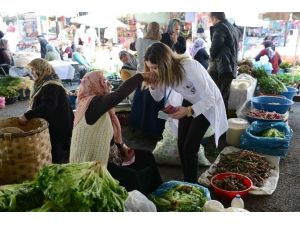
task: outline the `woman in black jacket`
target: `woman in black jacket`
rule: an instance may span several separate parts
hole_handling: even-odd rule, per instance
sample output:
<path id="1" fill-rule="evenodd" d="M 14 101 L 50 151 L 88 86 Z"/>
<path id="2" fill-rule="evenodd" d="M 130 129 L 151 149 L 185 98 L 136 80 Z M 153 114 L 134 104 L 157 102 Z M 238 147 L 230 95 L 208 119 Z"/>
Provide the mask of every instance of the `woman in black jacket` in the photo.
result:
<path id="1" fill-rule="evenodd" d="M 68 99 L 66 91 L 53 68 L 46 60 L 39 58 L 33 60 L 29 63 L 35 82 L 33 94 L 31 95 L 30 106 L 30 110 L 20 117 L 19 118 L 20 124 L 26 124 L 29 119 L 36 118 L 44 118 L 49 124 L 49 130 L 52 149 L 52 163 L 64 163 L 68 162 L 69 156 L 70 143 L 72 134 L 74 115 Z"/>
<path id="2" fill-rule="evenodd" d="M 161 42 L 167 45 L 174 51 L 179 54 L 184 54 L 186 50 L 186 42 L 185 38 L 180 35 L 180 20 L 178 19 L 173 19 L 169 21 L 167 32 L 162 34 Z"/>
<path id="3" fill-rule="evenodd" d="M 213 26 L 210 27 L 211 36 L 210 59 L 210 63 L 208 71 L 212 78 L 220 89 L 225 105 L 227 112 L 228 110 L 228 102 L 230 90 L 232 79 L 236 77 L 237 69 L 238 46 L 239 36 L 238 30 L 231 24 L 227 21 L 224 12 L 212 12 L 209 14 L 209 18 Z"/>

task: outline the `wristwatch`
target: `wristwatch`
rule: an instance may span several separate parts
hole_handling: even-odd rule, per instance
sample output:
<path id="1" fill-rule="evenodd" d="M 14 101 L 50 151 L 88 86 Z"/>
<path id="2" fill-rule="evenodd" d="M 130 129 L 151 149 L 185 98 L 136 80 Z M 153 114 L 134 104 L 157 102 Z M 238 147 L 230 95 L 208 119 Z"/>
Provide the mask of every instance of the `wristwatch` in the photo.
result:
<path id="1" fill-rule="evenodd" d="M 187 112 L 187 117 L 191 117 L 194 113 L 193 108 L 190 106 L 187 107 L 188 114 Z"/>

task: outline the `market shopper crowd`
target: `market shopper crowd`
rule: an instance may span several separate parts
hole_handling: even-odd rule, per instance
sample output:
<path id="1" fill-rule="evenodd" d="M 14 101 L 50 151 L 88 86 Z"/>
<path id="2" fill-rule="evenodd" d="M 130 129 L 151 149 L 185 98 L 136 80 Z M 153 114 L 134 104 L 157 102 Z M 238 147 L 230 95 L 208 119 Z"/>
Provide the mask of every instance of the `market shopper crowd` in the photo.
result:
<path id="1" fill-rule="evenodd" d="M 198 154 L 200 143 L 209 126 L 213 127 L 215 134 L 215 145 L 218 146 L 219 139 L 228 129 L 227 119 L 229 94 L 231 83 L 237 74 L 237 61 L 239 34 L 235 27 L 227 21 L 224 12 L 211 12 L 209 16 L 211 23 L 211 46 L 207 53 L 206 48 L 206 41 L 199 37 L 188 50 L 190 57 L 185 54 L 187 50 L 186 41 L 180 32 L 180 20 L 174 19 L 170 20 L 167 31 L 161 35 L 159 24 L 155 21 L 148 24 L 146 33 L 135 41 L 136 56 L 125 50 L 119 51 L 119 59 L 123 63 L 120 73 L 123 84 L 113 92 L 110 84 L 102 70 L 91 71 L 92 66 L 89 61 L 84 55 L 84 45 L 86 41 L 80 32 L 77 33 L 77 41 L 72 48 L 66 44 L 60 51 L 43 37 L 39 36 L 41 58 L 32 60 L 29 64 L 35 83 L 30 103 L 30 109 L 18 119 L 22 125 L 26 123 L 31 119 L 38 117 L 43 118 L 48 121 L 52 148 L 52 163 L 78 163 L 90 161 L 99 161 L 107 167 L 112 176 L 116 179 L 129 191 L 136 189 L 147 195 L 156 189 L 162 182 L 153 154 L 140 149 L 133 149 L 125 144 L 122 137 L 121 126 L 114 109 L 119 103 L 131 94 L 132 98 L 130 121 L 131 127 L 153 137 L 161 138 L 167 118 L 178 120 L 178 148 L 184 180 L 193 183 L 197 183 Z M 56 60 L 62 60 L 61 51 L 79 64 L 81 82 L 78 90 L 76 111 L 74 115 L 68 100 L 68 94 L 49 61 Z M 277 73 L 281 59 L 274 46 L 270 42 L 265 42 L 265 49 L 258 54 L 256 61 L 263 55 L 268 56 L 273 66 L 273 73 Z M 164 110 L 171 105 L 169 99 L 174 93 L 178 94 L 183 98 L 181 106 L 173 107 L 173 111 L 169 112 Z M 9 52 L 6 51 L 7 42 L 0 38 L 0 51 L 7 55 L 1 59 L 8 59 L 7 63 L 11 65 Z"/>

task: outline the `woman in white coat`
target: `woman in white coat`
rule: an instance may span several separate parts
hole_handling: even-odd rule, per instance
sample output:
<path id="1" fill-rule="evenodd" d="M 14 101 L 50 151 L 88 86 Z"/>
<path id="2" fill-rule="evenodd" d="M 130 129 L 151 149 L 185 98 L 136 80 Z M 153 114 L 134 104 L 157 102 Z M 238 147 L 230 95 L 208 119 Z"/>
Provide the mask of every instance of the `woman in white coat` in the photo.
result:
<path id="1" fill-rule="evenodd" d="M 183 98 L 182 106 L 176 107 L 176 112 L 168 115 L 174 119 L 179 119 L 178 134 L 178 148 L 183 170 L 184 181 L 195 183 L 197 182 L 197 174 L 198 162 L 197 154 L 201 140 L 209 126 L 211 124 L 215 131 L 215 142 L 217 147 L 219 138 L 228 128 L 225 106 L 220 91 L 208 73 L 200 63 L 195 60 L 178 55 L 171 50 L 168 46 L 162 43 L 154 43 L 147 50 L 144 58 L 145 62 L 145 71 L 151 71 L 156 81 L 149 84 L 152 97 L 157 101 L 162 100 L 170 90 L 180 93 Z"/>

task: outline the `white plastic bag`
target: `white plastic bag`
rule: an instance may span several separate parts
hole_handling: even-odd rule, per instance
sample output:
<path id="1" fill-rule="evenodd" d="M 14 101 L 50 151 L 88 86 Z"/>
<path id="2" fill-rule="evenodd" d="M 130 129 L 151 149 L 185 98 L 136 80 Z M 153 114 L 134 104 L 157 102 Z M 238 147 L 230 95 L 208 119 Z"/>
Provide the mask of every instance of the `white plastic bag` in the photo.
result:
<path id="1" fill-rule="evenodd" d="M 128 197 L 125 202 L 125 212 L 157 212 L 157 211 L 156 207 L 152 201 L 151 201 L 144 195 L 140 192 L 136 190 L 132 190 L 134 191 L 128 192 Z"/>
<path id="2" fill-rule="evenodd" d="M 169 125 L 169 123 L 166 123 L 165 129 L 162 134 L 163 138 L 161 141 L 157 142 L 157 144 L 153 152 L 155 159 L 158 164 L 169 165 L 181 165 L 177 144 L 177 139 L 173 134 Z M 205 156 L 204 148 L 201 144 L 199 149 L 198 156 L 198 164 L 201 166 L 208 166 L 212 164 L 209 161 Z M 208 137 L 214 134 L 214 132 L 211 125 L 204 136 L 204 137 Z"/>

